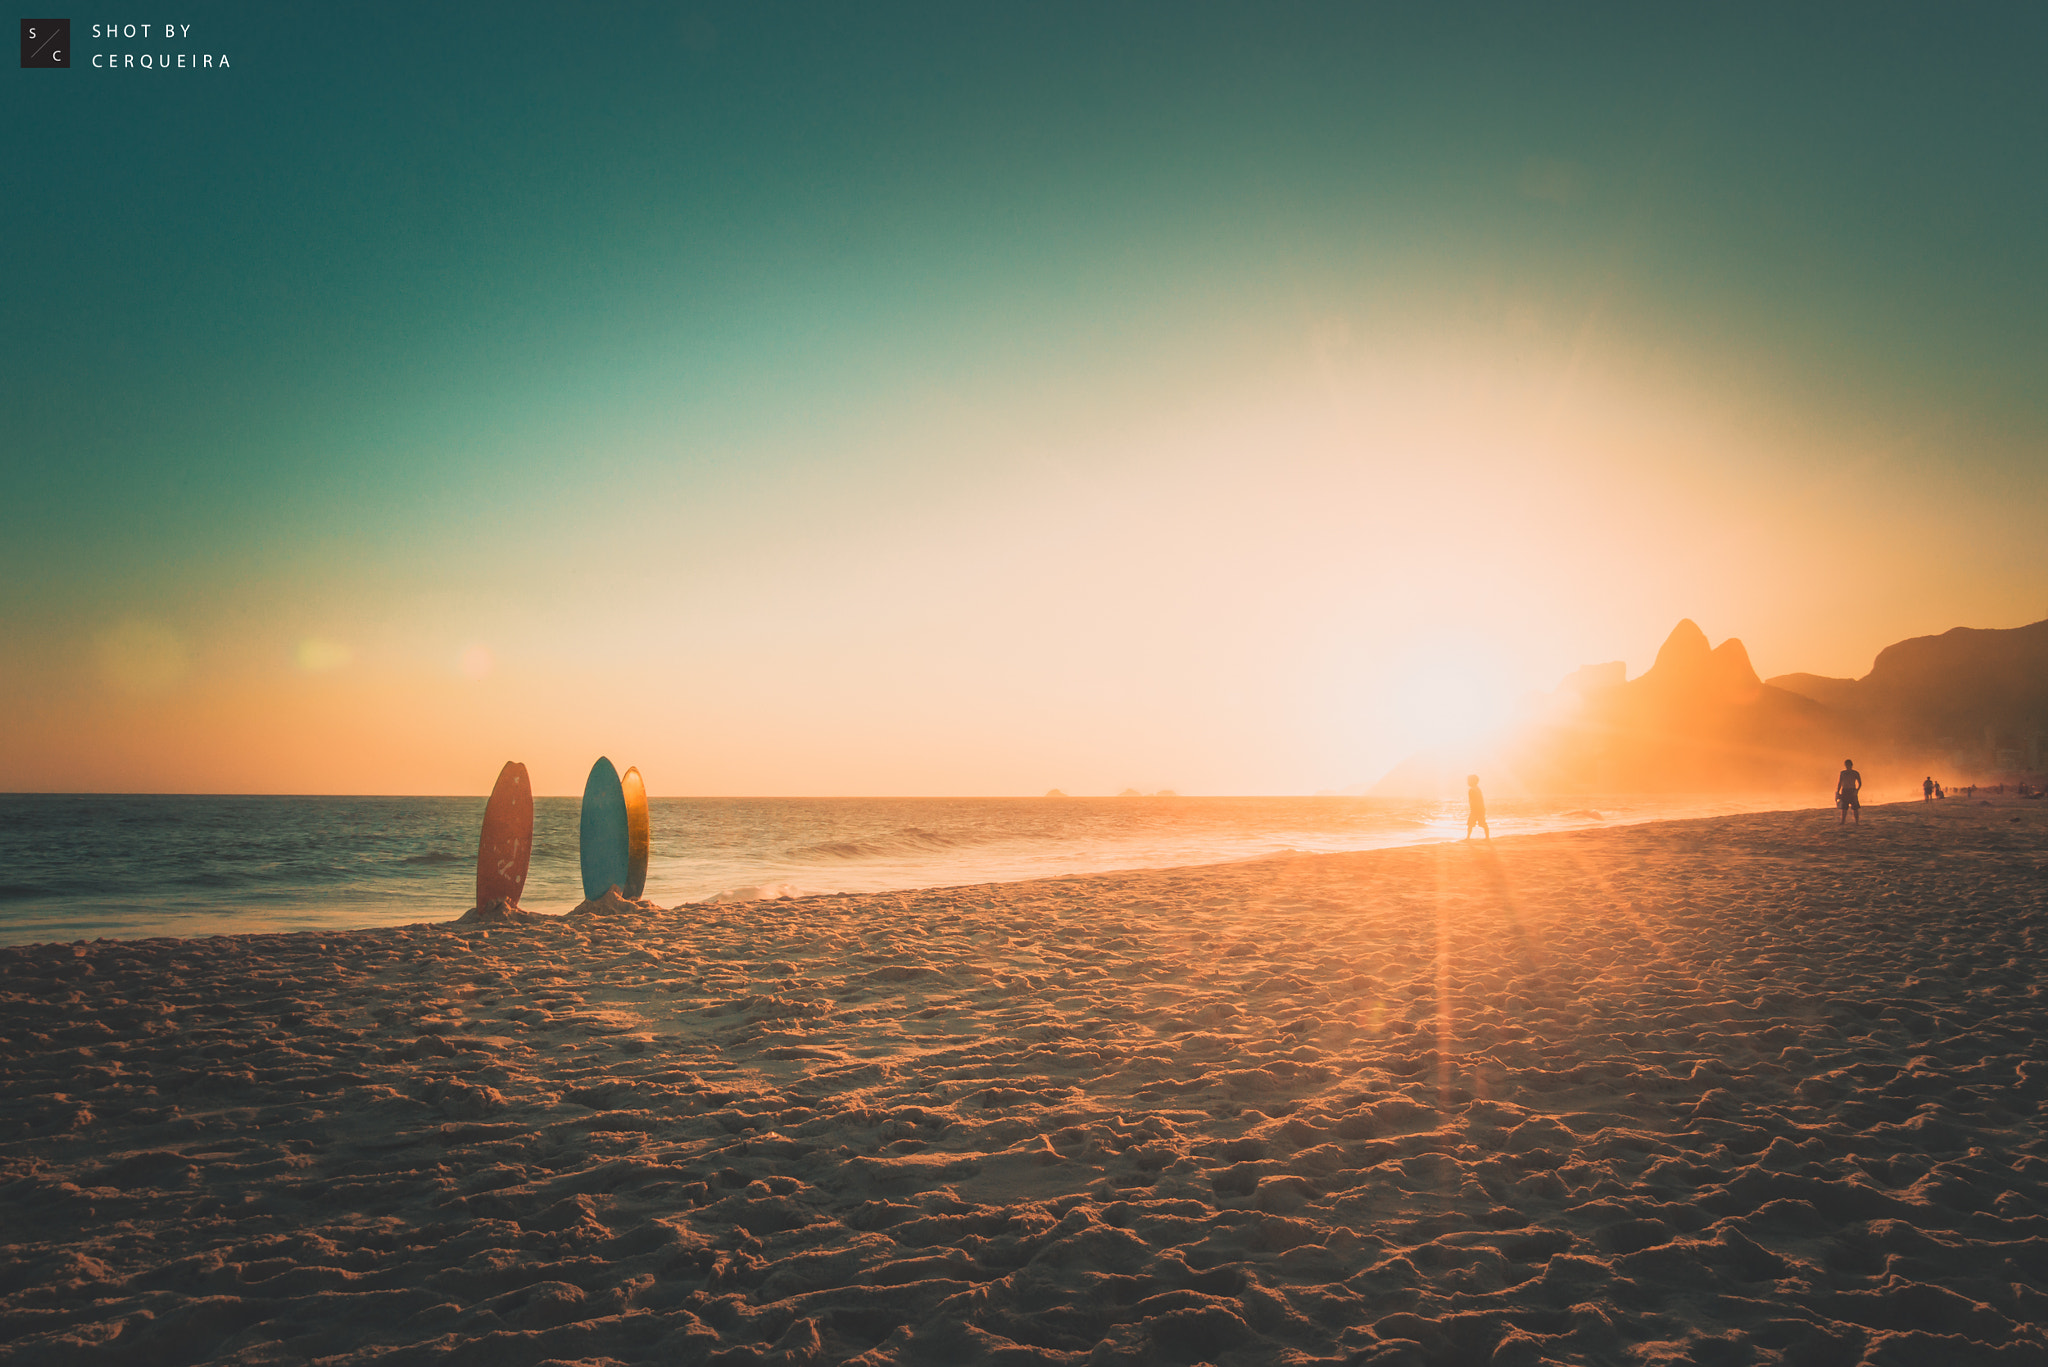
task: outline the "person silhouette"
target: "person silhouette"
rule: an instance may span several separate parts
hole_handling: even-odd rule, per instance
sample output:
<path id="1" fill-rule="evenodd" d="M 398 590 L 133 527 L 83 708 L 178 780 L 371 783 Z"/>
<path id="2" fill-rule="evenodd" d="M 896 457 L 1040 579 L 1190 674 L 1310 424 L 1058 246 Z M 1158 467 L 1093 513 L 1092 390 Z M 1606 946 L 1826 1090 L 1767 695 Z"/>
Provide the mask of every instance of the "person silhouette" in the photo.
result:
<path id="1" fill-rule="evenodd" d="M 1923 801 L 1932 801 L 1936 784 L 1933 779 L 1929 776 L 1923 779 Z"/>
<path id="2" fill-rule="evenodd" d="M 1470 840 L 1473 828 L 1477 826 L 1485 832 L 1486 839 L 1490 841 L 1490 827 L 1487 822 L 1484 797 L 1480 789 L 1478 776 L 1470 773 L 1467 777 L 1468 793 L 1468 815 L 1465 839 Z"/>
<path id="3" fill-rule="evenodd" d="M 1853 760 L 1845 760 L 1843 772 L 1837 778 L 1836 801 L 1841 813 L 1841 824 L 1845 824 L 1852 814 L 1860 825 L 1860 801 L 1858 796 L 1863 779 L 1853 766 Z"/>

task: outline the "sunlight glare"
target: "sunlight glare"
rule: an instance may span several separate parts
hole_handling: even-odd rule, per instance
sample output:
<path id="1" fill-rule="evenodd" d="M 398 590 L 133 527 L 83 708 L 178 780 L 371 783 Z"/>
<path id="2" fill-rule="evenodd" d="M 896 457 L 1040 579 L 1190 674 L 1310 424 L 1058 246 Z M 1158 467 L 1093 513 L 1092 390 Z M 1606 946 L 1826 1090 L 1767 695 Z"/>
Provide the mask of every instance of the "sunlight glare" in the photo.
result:
<path id="1" fill-rule="evenodd" d="M 1455 748 L 1474 744 L 1512 720 L 1517 695 L 1506 657 L 1492 642 L 1476 636 L 1446 633 L 1425 638 L 1403 652 L 1395 669 L 1393 726 L 1403 729 L 1412 747 Z"/>

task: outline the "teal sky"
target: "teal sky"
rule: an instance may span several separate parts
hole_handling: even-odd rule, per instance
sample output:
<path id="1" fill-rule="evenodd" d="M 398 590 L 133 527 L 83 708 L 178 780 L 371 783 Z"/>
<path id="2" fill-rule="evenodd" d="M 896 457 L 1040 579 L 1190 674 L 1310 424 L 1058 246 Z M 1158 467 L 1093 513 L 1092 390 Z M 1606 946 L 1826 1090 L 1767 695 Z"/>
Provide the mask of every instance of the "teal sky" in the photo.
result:
<path id="1" fill-rule="evenodd" d="M 0 218 L 9 266 L 0 291 L 0 618 L 15 761 L 0 786 L 449 789 L 474 767 L 487 787 L 508 719 L 568 708 L 642 669 L 614 729 L 672 764 L 662 791 L 1019 791 L 1102 782 L 1264 792 L 1368 781 L 1406 742 L 1365 728 L 1332 745 L 1331 700 L 1294 680 L 1351 659 L 1359 697 L 1424 637 L 1397 600 L 1433 604 L 1523 688 L 1597 657 L 1642 665 L 1679 615 L 1747 641 L 1763 669 L 1856 673 L 1891 639 L 1954 625 L 2010 626 L 2048 614 L 2040 522 L 2048 470 L 2048 11 L 2038 6 L 676 6 L 191 6 L 179 42 L 91 39 L 94 21 L 160 22 L 169 11 L 73 10 L 73 70 L 5 72 Z M 1532 414 L 1618 392 L 1709 455 L 1560 455 L 1559 480 L 1617 501 L 1557 540 L 1624 545 L 1667 516 L 1672 564 L 1599 587 L 1551 621 L 1398 586 L 1387 562 L 1416 563 L 1400 498 L 1420 499 L 1455 564 L 1461 527 L 1526 558 L 1499 489 L 1410 481 L 1443 453 L 1363 454 L 1289 424 L 1333 393 L 1418 393 L 1399 373 Z M 455 711 L 501 724 L 381 783 L 304 743 L 278 778 L 155 744 L 170 729 L 264 755 L 329 718 L 335 752 L 374 718 Z M 130 622 L 176 643 L 162 684 L 108 691 L 106 642 Z M 226 52 L 228 71 L 92 71 L 92 53 Z M 1842 540 L 1833 512 L 1888 538 L 1839 576 L 1789 540 Z M 494 704 L 444 692 L 464 649 L 489 648 Z M 951 700 L 943 725 L 901 700 L 914 674 Z M 671 732 L 677 716 L 731 719 L 725 741 Z M 1189 758 L 1251 710 L 1279 721 Z M 237 712 L 301 719 L 258 737 L 222 719 Z M 1172 732 L 1110 752 L 1163 705 Z M 340 642 L 339 665 L 305 668 L 307 640 Z"/>

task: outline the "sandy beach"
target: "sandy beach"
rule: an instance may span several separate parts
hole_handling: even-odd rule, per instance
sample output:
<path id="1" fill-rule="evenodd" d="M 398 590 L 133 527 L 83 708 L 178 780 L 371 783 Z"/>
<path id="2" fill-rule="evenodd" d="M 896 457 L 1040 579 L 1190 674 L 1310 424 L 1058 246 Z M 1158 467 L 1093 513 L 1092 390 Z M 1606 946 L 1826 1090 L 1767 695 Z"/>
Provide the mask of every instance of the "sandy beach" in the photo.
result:
<path id="1" fill-rule="evenodd" d="M 2048 803 L 2009 801 L 1873 807 L 1856 828 L 1821 810 L 936 891 L 586 914 L 523 924 L 0 948 L 0 1360 L 28 1363 L 1271 1363 L 2048 1363 L 2048 1001 Z"/>

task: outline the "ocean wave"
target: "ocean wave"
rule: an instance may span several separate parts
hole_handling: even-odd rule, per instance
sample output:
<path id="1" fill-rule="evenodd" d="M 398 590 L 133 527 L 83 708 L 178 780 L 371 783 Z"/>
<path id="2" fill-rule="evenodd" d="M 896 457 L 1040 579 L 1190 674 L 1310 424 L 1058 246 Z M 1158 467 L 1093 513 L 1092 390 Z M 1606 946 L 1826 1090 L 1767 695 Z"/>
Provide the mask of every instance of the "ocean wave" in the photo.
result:
<path id="1" fill-rule="evenodd" d="M 788 852 L 790 858 L 814 860 L 857 860 L 936 852 L 957 848 L 968 842 L 936 832 L 913 826 L 900 828 L 890 834 L 861 839 L 830 841 L 792 848 Z"/>
<path id="2" fill-rule="evenodd" d="M 466 904 L 482 800 L 321 798 L 281 799 L 0 795 L 0 942 L 150 933 L 278 924 L 281 916 L 308 925 L 386 924 L 418 919 L 423 898 L 458 912 Z M 733 903 L 1219 862 L 1435 839 L 1459 825 L 1463 803 L 1415 802 L 1332 805 L 1328 799 L 1052 802 L 1030 799 L 865 799 L 661 800 L 655 804 L 650 888 L 664 904 L 703 900 Z M 537 802 L 527 901 L 531 906 L 575 905 L 581 894 L 577 801 L 551 798 Z M 1703 814 L 1701 802 L 1634 798 L 1593 809 L 1591 796 L 1574 796 L 1570 804 L 1502 801 L 1495 820 L 1548 828 Z"/>
<path id="3" fill-rule="evenodd" d="M 337 864 L 305 864 L 290 862 L 274 862 L 260 867 L 243 869 L 202 868 L 176 874 L 162 880 L 170 885 L 191 888 L 229 890 L 299 886 L 324 886 L 353 881 L 363 876 L 363 869 Z M 139 887 L 147 885 L 138 880 L 123 880 Z"/>

